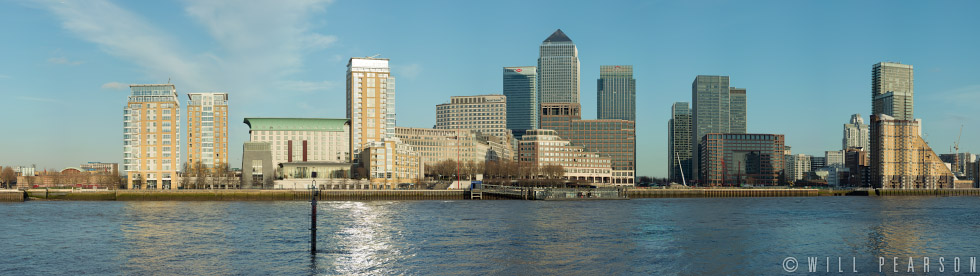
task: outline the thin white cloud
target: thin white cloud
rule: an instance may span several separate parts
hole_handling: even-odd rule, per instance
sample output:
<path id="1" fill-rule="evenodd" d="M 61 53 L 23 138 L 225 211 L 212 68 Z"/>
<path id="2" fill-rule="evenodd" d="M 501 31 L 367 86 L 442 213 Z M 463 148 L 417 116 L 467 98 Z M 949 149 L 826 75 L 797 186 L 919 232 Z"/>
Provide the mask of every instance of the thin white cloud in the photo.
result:
<path id="1" fill-rule="evenodd" d="M 83 64 L 85 62 L 75 60 L 75 61 L 69 59 L 65 57 L 52 57 L 47 60 L 48 62 L 53 64 L 70 65 L 72 66 L 77 65 Z"/>
<path id="2" fill-rule="evenodd" d="M 186 1 L 185 13 L 202 25 L 219 44 L 222 51 L 215 57 L 222 69 L 240 79 L 262 80 L 268 83 L 301 70 L 305 53 L 325 48 L 336 41 L 337 37 L 311 32 L 312 26 L 309 22 L 314 16 L 323 12 L 328 1 L 257 1 L 212 0 L 208 1 Z"/>
<path id="3" fill-rule="evenodd" d="M 169 20 L 188 20 L 198 23 L 214 41 L 205 49 L 190 48 L 198 44 L 183 43 L 180 32 L 162 29 L 165 25 L 155 25 L 144 16 L 125 9 L 107 0 L 86 1 L 42 2 L 44 7 L 55 15 L 64 28 L 86 41 L 96 44 L 109 54 L 136 65 L 144 70 L 148 78 L 161 81 L 171 79 L 179 91 L 227 91 L 235 93 L 237 99 L 259 99 L 269 91 L 298 92 L 320 91 L 336 87 L 321 79 L 313 80 L 296 79 L 297 73 L 302 72 L 306 55 L 329 47 L 337 41 L 337 37 L 316 32 L 316 26 L 310 22 L 322 22 L 322 15 L 330 1 L 315 0 L 293 1 L 256 0 L 249 1 L 217 0 L 182 1 L 186 18 L 173 18 Z M 104 89 L 118 89 L 118 84 L 103 84 Z"/>
<path id="4" fill-rule="evenodd" d="M 11 76 L 7 75 L 0 74 L 0 79 L 8 79 L 12 78 Z"/>
<path id="5" fill-rule="evenodd" d="M 59 102 L 58 100 L 49 98 L 34 97 L 24 96 L 18 96 L 17 99 L 26 101 L 41 102 L 51 102 L 49 103 Z"/>
<path id="6" fill-rule="evenodd" d="M 162 79 L 173 76 L 193 86 L 207 86 L 209 79 L 201 74 L 200 65 L 188 59 L 180 53 L 177 41 L 166 33 L 161 31 L 147 23 L 143 18 L 106 0 L 93 0 L 91 1 L 80 1 L 44 2 L 47 8 L 62 21 L 62 27 L 74 33 L 81 38 L 100 46 L 105 52 L 136 64 L 143 68 L 151 78 Z"/>
<path id="7" fill-rule="evenodd" d="M 303 41 L 306 48 L 310 49 L 315 50 L 323 49 L 328 47 L 338 40 L 336 36 L 317 34 L 319 33 L 314 33 L 304 37 Z"/>
<path id="8" fill-rule="evenodd" d="M 122 90 L 128 88 L 129 84 L 122 83 L 118 82 L 109 82 L 104 84 L 100 87 L 103 89 Z"/>

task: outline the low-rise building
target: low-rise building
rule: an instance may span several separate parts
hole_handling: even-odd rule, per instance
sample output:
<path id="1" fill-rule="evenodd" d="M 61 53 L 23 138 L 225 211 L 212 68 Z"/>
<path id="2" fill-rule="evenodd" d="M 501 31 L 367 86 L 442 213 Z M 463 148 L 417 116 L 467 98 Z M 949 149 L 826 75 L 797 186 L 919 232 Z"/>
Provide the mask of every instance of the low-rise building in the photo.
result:
<path id="1" fill-rule="evenodd" d="M 783 135 L 775 134 L 749 134 L 733 133 L 729 134 L 715 133 L 709 133 L 703 137 L 699 144 L 701 156 L 700 161 L 700 183 L 704 186 L 728 186 L 757 185 L 771 186 L 778 184 L 780 174 L 784 168 L 784 161 L 785 141 Z"/>
<path id="2" fill-rule="evenodd" d="M 83 171 L 90 172 L 100 172 L 111 173 L 114 175 L 118 175 L 118 163 L 89 162 L 85 164 L 81 164 L 79 168 Z"/>
<path id="3" fill-rule="evenodd" d="M 361 153 L 360 158 L 362 172 L 366 172 L 371 182 L 370 189 L 392 189 L 402 186 L 419 183 L 422 180 L 424 171 L 424 164 L 419 156 L 410 145 L 404 143 L 396 138 L 391 139 L 385 139 L 367 144 Z"/>
<path id="4" fill-rule="evenodd" d="M 563 167 L 565 172 L 564 178 L 568 180 L 586 181 L 591 183 L 625 185 L 613 183 L 612 162 L 610 158 L 601 156 L 597 153 L 588 151 L 584 147 L 572 145 L 570 141 L 561 138 L 555 130 L 540 129 L 536 130 L 528 130 L 522 138 L 519 149 L 519 161 L 539 168 L 549 165 L 559 165 Z"/>
<path id="5" fill-rule="evenodd" d="M 867 151 L 861 148 L 850 148 L 845 151 L 845 166 L 848 170 L 848 185 L 852 187 L 871 187 L 870 166 L 870 159 Z"/>
<path id="6" fill-rule="evenodd" d="M 503 139 L 496 136 L 491 136 L 467 130 L 439 129 L 395 127 L 395 136 L 406 144 L 411 145 L 421 158 L 422 162 L 427 166 L 434 165 L 445 160 L 456 160 L 464 162 L 471 161 L 477 162 L 501 160 L 514 160 L 513 136 L 506 133 Z"/>
<path id="7" fill-rule="evenodd" d="M 276 178 L 284 178 L 281 169 L 283 163 L 298 162 L 330 162 L 345 163 L 350 159 L 349 146 L 350 120 L 346 119 L 314 118 L 245 118 L 243 122 L 249 126 L 249 142 L 261 142 L 268 143 L 271 157 L 272 167 L 277 170 Z M 245 168 L 252 164 L 243 164 Z"/>
<path id="8" fill-rule="evenodd" d="M 245 142 L 243 147 L 241 187 L 245 189 L 271 189 L 276 178 L 276 169 L 277 165 L 273 164 L 271 146 L 271 142 Z"/>

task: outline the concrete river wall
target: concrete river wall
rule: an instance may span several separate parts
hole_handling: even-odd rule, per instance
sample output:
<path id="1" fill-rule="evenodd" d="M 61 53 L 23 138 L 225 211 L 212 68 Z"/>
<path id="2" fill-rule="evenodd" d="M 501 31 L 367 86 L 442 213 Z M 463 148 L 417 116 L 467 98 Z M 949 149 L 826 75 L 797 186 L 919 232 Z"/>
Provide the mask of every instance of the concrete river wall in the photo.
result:
<path id="1" fill-rule="evenodd" d="M 31 189 L 27 191 L 0 190 L 0 202 L 22 202 L 26 200 L 35 200 L 146 201 L 235 201 L 310 200 L 310 190 L 155 190 L 151 191 L 129 190 L 100 190 L 96 191 L 86 190 Z M 923 189 L 901 190 L 886 189 L 844 190 L 812 189 L 629 189 L 625 191 L 627 198 L 699 198 L 722 197 L 790 197 L 813 196 L 980 196 L 980 189 Z M 462 190 L 321 190 L 318 200 L 461 200 L 470 198 L 470 191 Z M 483 194 L 483 199 L 523 199 L 521 195 L 509 196 Z"/>
<path id="2" fill-rule="evenodd" d="M 138 191 L 134 190 L 94 191 L 33 189 L 26 192 L 30 199 L 59 200 L 107 200 L 130 201 L 229 201 L 271 200 L 309 200 L 311 196 L 309 190 L 174 190 Z M 452 200 L 464 199 L 465 191 L 461 190 L 321 190 L 318 199 L 323 200 Z"/>

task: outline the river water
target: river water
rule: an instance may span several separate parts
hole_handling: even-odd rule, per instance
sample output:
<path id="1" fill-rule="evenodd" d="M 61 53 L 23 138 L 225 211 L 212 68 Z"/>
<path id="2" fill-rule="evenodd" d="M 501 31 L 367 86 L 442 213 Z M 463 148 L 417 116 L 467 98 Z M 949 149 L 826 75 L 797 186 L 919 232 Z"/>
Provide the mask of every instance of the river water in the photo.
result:
<path id="1" fill-rule="evenodd" d="M 366 201 L 320 202 L 318 221 L 318 255 L 309 255 L 309 202 L 136 202 L 31 201 L 23 203 L 0 203 L 0 275 L 76 275 L 80 274 L 167 275 L 445 275 L 631 275 L 806 274 L 815 260 L 818 273 L 869 273 L 908 274 L 908 261 L 911 256 L 915 273 L 924 272 L 924 257 L 930 258 L 930 273 L 939 273 L 941 256 L 946 275 L 953 272 L 954 257 L 960 257 L 961 272 L 969 272 L 969 257 L 980 257 L 980 197 L 802 197 L 798 198 L 737 198 L 637 199 L 621 201 Z"/>

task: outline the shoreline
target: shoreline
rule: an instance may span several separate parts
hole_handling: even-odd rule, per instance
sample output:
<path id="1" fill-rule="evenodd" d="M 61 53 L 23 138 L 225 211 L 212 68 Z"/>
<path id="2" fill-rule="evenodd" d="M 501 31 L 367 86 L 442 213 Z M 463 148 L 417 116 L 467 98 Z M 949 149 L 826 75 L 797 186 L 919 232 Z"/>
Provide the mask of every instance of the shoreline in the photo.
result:
<path id="1" fill-rule="evenodd" d="M 81 190 L 59 189 L 32 189 L 27 191 L 11 190 L 0 191 L 0 202 L 21 202 L 31 200 L 102 201 L 305 201 L 310 199 L 310 190 L 156 190 L 150 191 L 128 190 Z M 980 189 L 920 189 L 910 190 L 876 189 L 837 190 L 821 189 L 737 189 L 630 189 L 626 191 L 628 198 L 713 198 L 736 197 L 804 197 L 827 196 L 980 196 Z M 469 190 L 320 190 L 319 200 L 470 200 Z M 484 199 L 499 200 L 512 198 L 489 196 L 484 195 Z"/>

